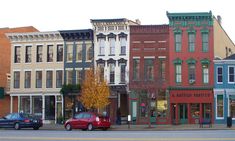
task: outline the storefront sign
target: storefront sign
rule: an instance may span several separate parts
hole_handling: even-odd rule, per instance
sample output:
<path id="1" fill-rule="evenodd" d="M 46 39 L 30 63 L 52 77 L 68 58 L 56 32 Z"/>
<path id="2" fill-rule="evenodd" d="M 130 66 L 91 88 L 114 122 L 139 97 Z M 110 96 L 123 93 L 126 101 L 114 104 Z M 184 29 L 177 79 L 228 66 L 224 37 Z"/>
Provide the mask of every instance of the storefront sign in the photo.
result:
<path id="1" fill-rule="evenodd" d="M 194 94 L 186 93 L 176 93 L 171 95 L 173 96 L 171 97 L 188 97 L 186 98 L 193 97 L 210 97 L 210 94 L 204 93 L 198 93 Z"/>

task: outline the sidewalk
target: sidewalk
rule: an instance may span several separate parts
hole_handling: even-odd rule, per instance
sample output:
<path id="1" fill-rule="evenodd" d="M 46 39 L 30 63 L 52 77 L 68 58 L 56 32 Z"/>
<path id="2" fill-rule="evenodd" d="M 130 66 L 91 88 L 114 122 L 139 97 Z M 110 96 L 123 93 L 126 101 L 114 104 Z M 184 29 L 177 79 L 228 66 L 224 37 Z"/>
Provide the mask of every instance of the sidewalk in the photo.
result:
<path id="1" fill-rule="evenodd" d="M 109 131 L 169 131 L 186 130 L 235 130 L 235 127 L 228 128 L 227 125 L 223 124 L 213 124 L 211 129 L 210 127 L 209 129 L 208 125 L 204 125 L 203 129 L 202 127 L 201 129 L 198 124 L 183 124 L 179 125 L 151 125 L 151 127 L 148 126 L 150 125 L 130 125 L 130 128 L 128 128 L 128 125 L 112 125 Z M 58 124 L 44 124 L 43 127 L 39 128 L 42 130 L 65 130 L 64 127 L 64 125 Z"/>

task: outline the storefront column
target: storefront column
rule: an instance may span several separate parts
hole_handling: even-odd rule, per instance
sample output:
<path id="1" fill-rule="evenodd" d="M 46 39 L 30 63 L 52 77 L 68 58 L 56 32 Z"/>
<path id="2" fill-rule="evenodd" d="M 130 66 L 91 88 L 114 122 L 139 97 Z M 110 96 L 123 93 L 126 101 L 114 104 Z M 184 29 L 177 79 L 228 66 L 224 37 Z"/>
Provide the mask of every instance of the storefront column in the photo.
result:
<path id="1" fill-rule="evenodd" d="M 57 111 L 58 113 L 57 109 L 57 105 L 58 101 L 57 100 L 57 96 L 55 94 L 55 122 L 54 122 L 56 125 L 57 121 L 57 113 L 58 115 Z"/>
<path id="2" fill-rule="evenodd" d="M 190 103 L 187 104 L 187 109 L 188 113 L 187 114 L 188 120 L 188 124 L 192 123 L 191 122 L 191 114 Z"/>
<path id="3" fill-rule="evenodd" d="M 178 106 L 180 105 L 176 104 L 175 113 L 175 124 L 178 124 L 179 122 L 179 120 L 178 117 L 179 119 L 178 114 Z"/>
<path id="4" fill-rule="evenodd" d="M 42 118 L 44 122 L 45 120 L 45 97 L 42 93 Z"/>
<path id="5" fill-rule="evenodd" d="M 202 121 L 203 117 L 203 105 L 204 104 L 200 103 L 200 115 L 199 122 Z"/>
<path id="6" fill-rule="evenodd" d="M 30 95 L 30 114 L 34 113 L 32 112 L 33 110 L 33 104 L 32 99 L 32 95 Z"/>
<path id="7" fill-rule="evenodd" d="M 20 111 L 20 96 L 18 96 L 18 109 L 17 109 L 19 113 Z"/>

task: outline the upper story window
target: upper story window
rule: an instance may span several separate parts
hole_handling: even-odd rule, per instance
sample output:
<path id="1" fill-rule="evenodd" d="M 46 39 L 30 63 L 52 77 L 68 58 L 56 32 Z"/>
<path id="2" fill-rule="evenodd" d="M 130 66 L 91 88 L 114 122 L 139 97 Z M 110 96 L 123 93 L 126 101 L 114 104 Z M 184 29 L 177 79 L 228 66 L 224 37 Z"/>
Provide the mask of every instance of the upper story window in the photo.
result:
<path id="1" fill-rule="evenodd" d="M 67 44 L 67 62 L 72 62 L 73 56 L 73 45 L 71 44 Z"/>
<path id="2" fill-rule="evenodd" d="M 209 48 L 208 44 L 208 40 L 209 36 L 208 38 L 208 33 L 204 32 L 203 34 L 202 32 L 202 51 L 204 52 L 208 52 L 208 48 Z"/>
<path id="3" fill-rule="evenodd" d="M 173 61 L 173 62 L 175 66 L 175 82 L 179 84 L 180 83 L 182 83 L 182 60 L 179 58 L 178 58 Z"/>
<path id="4" fill-rule="evenodd" d="M 25 60 L 26 63 L 30 63 L 32 61 L 32 57 L 31 52 L 32 46 L 26 46 Z"/>
<path id="5" fill-rule="evenodd" d="M 120 38 L 121 50 L 120 54 L 123 55 L 127 54 L 126 53 L 126 38 Z"/>
<path id="6" fill-rule="evenodd" d="M 110 46 L 110 55 L 115 55 L 115 39 L 113 38 L 109 38 Z"/>
<path id="7" fill-rule="evenodd" d="M 217 83 L 223 83 L 223 67 L 217 67 Z"/>
<path id="8" fill-rule="evenodd" d="M 235 77 L 234 71 L 234 67 L 233 66 L 229 66 L 228 69 L 229 73 L 228 71 L 228 78 L 229 76 L 228 80 L 230 80 L 227 82 L 231 83 L 234 83 L 235 81 L 234 77 Z"/>
<path id="9" fill-rule="evenodd" d="M 63 60 L 63 45 L 57 45 L 57 62 L 62 62 Z"/>
<path id="10" fill-rule="evenodd" d="M 189 47 L 188 45 L 189 52 L 194 52 L 195 50 L 195 33 L 191 32 L 188 34 L 188 43 Z"/>
<path id="11" fill-rule="evenodd" d="M 203 78 L 203 83 L 205 84 L 209 83 L 209 66 L 207 64 L 203 64 L 202 66 Z"/>
<path id="12" fill-rule="evenodd" d="M 111 62 L 109 66 L 110 68 L 110 83 L 114 83 L 115 81 L 115 65 L 112 63 Z"/>
<path id="13" fill-rule="evenodd" d="M 133 80 L 140 80 L 140 59 L 139 58 L 135 58 L 134 60 L 133 58 Z"/>
<path id="14" fill-rule="evenodd" d="M 126 74 L 126 64 L 120 64 L 120 81 L 121 83 L 125 83 L 126 81 L 126 76 L 125 78 Z"/>
<path id="15" fill-rule="evenodd" d="M 25 71 L 25 88 L 30 88 L 31 86 L 31 71 Z"/>
<path id="16" fill-rule="evenodd" d="M 14 58 L 15 56 L 14 61 L 14 63 L 20 63 L 21 59 L 21 54 L 20 56 L 21 52 L 20 53 L 21 46 L 15 46 L 15 53 Z"/>
<path id="17" fill-rule="evenodd" d="M 105 39 L 104 38 L 100 38 L 99 41 L 99 55 L 105 55 Z"/>
<path id="18" fill-rule="evenodd" d="M 43 60 L 43 46 L 41 45 L 37 45 L 37 51 L 36 58 L 37 56 L 36 61 L 37 62 L 42 62 Z"/>
<path id="19" fill-rule="evenodd" d="M 42 71 L 36 71 L 36 88 L 42 88 Z"/>
<path id="20" fill-rule="evenodd" d="M 53 45 L 48 45 L 47 48 L 47 62 L 53 62 Z"/>
<path id="21" fill-rule="evenodd" d="M 154 68 L 153 63 L 154 65 L 153 60 L 154 59 L 144 59 L 144 72 L 145 80 L 153 80 L 154 78 Z"/>
<path id="22" fill-rule="evenodd" d="M 180 33 L 175 33 L 175 51 L 177 52 L 181 52 L 182 48 L 182 34 Z"/>
<path id="23" fill-rule="evenodd" d="M 52 88 L 53 86 L 53 71 L 46 71 L 46 88 Z"/>
<path id="24" fill-rule="evenodd" d="M 166 64 L 165 59 L 161 59 L 160 62 L 160 77 L 162 81 L 165 81 L 166 79 Z"/>
<path id="25" fill-rule="evenodd" d="M 98 64 L 98 68 L 99 72 L 98 70 L 99 76 L 99 80 L 101 83 L 104 79 L 104 64 Z"/>
<path id="26" fill-rule="evenodd" d="M 14 71 L 14 88 L 20 88 L 20 71 Z"/>
<path id="27" fill-rule="evenodd" d="M 87 61 L 91 61 L 93 58 L 93 51 L 92 44 L 86 44 L 86 59 Z"/>
<path id="28" fill-rule="evenodd" d="M 62 85 L 63 71 L 61 70 L 57 70 L 56 73 L 56 88 L 61 88 L 62 86 Z"/>
<path id="29" fill-rule="evenodd" d="M 76 51 L 77 49 L 76 53 L 77 51 L 76 56 L 77 54 L 76 58 L 76 62 L 77 61 L 81 62 L 82 60 L 82 51 L 83 47 L 82 44 L 77 44 L 77 48 Z"/>
<path id="30" fill-rule="evenodd" d="M 80 84 L 81 86 L 82 80 L 82 70 L 76 70 L 76 84 Z"/>
<path id="31" fill-rule="evenodd" d="M 72 84 L 73 74 L 73 70 L 68 70 L 66 71 L 67 75 L 67 79 L 66 83 L 68 84 Z"/>

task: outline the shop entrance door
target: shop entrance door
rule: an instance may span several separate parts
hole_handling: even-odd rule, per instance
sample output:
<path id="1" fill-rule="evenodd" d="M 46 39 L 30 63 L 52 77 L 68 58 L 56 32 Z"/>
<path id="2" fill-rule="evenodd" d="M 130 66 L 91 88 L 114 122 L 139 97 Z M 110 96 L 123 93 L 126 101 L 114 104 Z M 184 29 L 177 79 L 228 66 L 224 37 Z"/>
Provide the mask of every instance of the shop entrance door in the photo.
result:
<path id="1" fill-rule="evenodd" d="M 188 122 L 188 115 L 187 104 L 179 104 L 179 113 L 178 111 L 179 116 L 179 120 L 180 124 L 184 124 Z"/>

